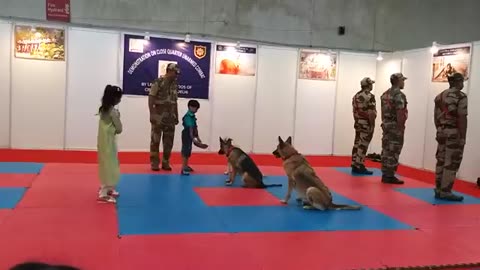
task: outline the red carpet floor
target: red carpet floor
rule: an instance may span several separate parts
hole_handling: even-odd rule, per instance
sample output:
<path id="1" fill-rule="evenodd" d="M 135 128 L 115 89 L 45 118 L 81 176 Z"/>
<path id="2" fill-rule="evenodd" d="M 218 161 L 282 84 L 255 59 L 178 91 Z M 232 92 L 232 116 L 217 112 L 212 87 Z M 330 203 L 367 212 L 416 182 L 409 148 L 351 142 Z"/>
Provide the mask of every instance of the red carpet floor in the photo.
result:
<path id="1" fill-rule="evenodd" d="M 366 178 L 353 177 L 325 167 L 349 167 L 349 157 L 307 157 L 311 163 L 323 179 L 335 178 L 342 181 L 327 182 L 335 190 L 340 190 L 342 194 L 373 209 L 417 228 L 417 230 L 383 231 L 322 231 L 310 233 L 238 233 L 159 235 L 117 237 L 118 231 L 117 213 L 115 207 L 99 204 L 95 201 L 98 184 L 95 152 L 62 151 L 0 150 L 0 162 L 38 162 L 46 164 L 40 174 L 0 174 L 0 188 L 13 187 L 26 187 L 27 191 L 15 209 L 0 210 L 0 269 L 8 269 L 12 264 L 27 260 L 37 260 L 75 265 L 87 270 L 113 269 L 128 270 L 140 269 L 251 270 L 316 269 L 328 270 L 355 269 L 476 269 L 459 265 L 480 262 L 480 204 L 437 207 L 425 204 L 381 185 L 378 177 Z M 205 203 L 209 205 L 224 205 L 224 199 L 241 201 L 243 196 L 249 196 L 254 204 L 273 205 L 277 203 L 270 197 L 266 197 L 255 191 L 246 195 L 245 190 L 227 190 L 228 194 L 216 195 L 216 190 L 199 188 L 198 192 L 209 198 Z M 225 169 L 225 159 L 215 154 L 195 154 L 191 160 L 198 174 L 221 174 Z M 120 153 L 122 173 L 135 174 L 150 174 L 147 153 Z M 406 187 L 431 187 L 433 183 L 433 173 L 401 166 L 398 171 L 407 181 Z M 268 155 L 255 155 L 254 159 L 260 166 L 265 175 L 283 175 L 280 161 Z M 479 198 L 480 191 L 474 184 L 458 180 L 454 190 Z M 172 163 L 178 164 L 180 160 L 179 154 L 173 154 Z M 378 167 L 378 163 L 369 163 L 369 167 Z M 178 172 L 178 166 L 174 166 L 174 174 Z"/>

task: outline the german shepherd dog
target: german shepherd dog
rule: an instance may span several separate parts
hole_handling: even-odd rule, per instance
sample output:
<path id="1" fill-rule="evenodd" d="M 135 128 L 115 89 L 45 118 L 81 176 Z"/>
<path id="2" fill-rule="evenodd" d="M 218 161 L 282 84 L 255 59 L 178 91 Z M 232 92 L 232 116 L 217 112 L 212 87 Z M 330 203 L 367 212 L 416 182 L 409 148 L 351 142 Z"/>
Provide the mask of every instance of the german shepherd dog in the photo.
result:
<path id="1" fill-rule="evenodd" d="M 332 195 L 329 189 L 316 174 L 313 168 L 304 157 L 292 145 L 292 138 L 290 137 L 284 142 L 279 135 L 277 149 L 272 153 L 274 156 L 283 160 L 283 166 L 288 178 L 288 188 L 286 196 L 284 200 L 280 201 L 286 205 L 291 197 L 291 194 L 294 188 L 297 193 L 297 202 L 303 203 L 303 209 L 334 210 L 358 210 L 362 207 L 351 205 L 340 205 L 333 203 Z"/>
<path id="2" fill-rule="evenodd" d="M 232 145 L 232 139 L 228 138 L 225 139 L 219 138 L 220 142 L 220 148 L 218 154 L 226 156 L 228 161 L 228 169 L 229 179 L 226 180 L 226 185 L 232 185 L 235 179 L 235 176 L 238 174 L 242 175 L 244 184 L 243 187 L 248 188 L 256 188 L 279 187 L 283 185 L 281 184 L 264 185 L 263 180 L 263 175 L 251 157 L 241 149 Z"/>

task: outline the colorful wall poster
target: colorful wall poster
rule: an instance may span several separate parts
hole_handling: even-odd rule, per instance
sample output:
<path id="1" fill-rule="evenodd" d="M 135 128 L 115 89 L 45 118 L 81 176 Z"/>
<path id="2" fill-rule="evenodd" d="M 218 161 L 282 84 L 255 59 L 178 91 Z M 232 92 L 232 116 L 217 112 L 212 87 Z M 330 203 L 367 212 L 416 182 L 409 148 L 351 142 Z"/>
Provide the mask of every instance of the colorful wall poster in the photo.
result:
<path id="1" fill-rule="evenodd" d="M 256 73 L 257 49 L 253 47 L 240 47 L 233 45 L 226 45 L 216 44 L 216 73 L 219 74 L 235 75 L 246 76 L 255 76 Z"/>
<path id="2" fill-rule="evenodd" d="M 21 25 L 15 25 L 15 57 L 20 58 L 46 60 L 65 61 L 65 30 L 63 29 L 40 27 L 36 27 Z"/>
<path id="3" fill-rule="evenodd" d="M 300 50 L 299 73 L 299 79 L 316 80 L 336 81 L 337 63 L 337 53 L 333 52 L 322 51 L 318 51 Z"/>
<path id="4" fill-rule="evenodd" d="M 437 53 L 433 54 L 432 71 L 432 82 L 448 82 L 448 77 L 454 73 L 458 72 L 464 75 L 466 81 L 469 77 L 470 68 L 471 60 L 471 44 L 462 44 L 458 45 L 454 45 L 446 47 L 439 48 Z"/>
<path id="5" fill-rule="evenodd" d="M 178 97 L 183 98 L 209 99 L 209 86 L 211 50 L 211 44 L 203 42 L 191 42 L 187 43 L 181 40 L 177 40 L 151 37 L 150 40 L 145 40 L 143 36 L 125 35 L 124 40 L 124 56 L 123 87 L 124 93 L 128 95 L 148 95 L 153 81 L 165 74 L 167 65 L 172 62 L 176 63 L 180 66 L 181 73 L 178 78 Z"/>

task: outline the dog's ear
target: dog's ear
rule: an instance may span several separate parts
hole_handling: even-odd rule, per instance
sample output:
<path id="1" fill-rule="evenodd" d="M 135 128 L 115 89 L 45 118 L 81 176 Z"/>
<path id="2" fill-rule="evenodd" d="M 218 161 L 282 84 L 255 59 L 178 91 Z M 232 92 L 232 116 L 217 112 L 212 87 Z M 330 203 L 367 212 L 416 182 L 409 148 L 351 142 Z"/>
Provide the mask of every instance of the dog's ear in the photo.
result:
<path id="1" fill-rule="evenodd" d="M 229 137 L 226 143 L 229 145 L 231 145 L 232 141 L 231 137 L 230 139 Z"/>
<path id="2" fill-rule="evenodd" d="M 284 142 L 280 136 L 278 136 L 279 145 L 280 144 L 284 144 Z"/>
<path id="3" fill-rule="evenodd" d="M 291 146 L 292 144 L 292 138 L 290 135 L 286 141 L 286 143 L 290 144 Z"/>
<path id="4" fill-rule="evenodd" d="M 219 138 L 220 144 L 223 144 L 223 140 L 220 136 Z"/>

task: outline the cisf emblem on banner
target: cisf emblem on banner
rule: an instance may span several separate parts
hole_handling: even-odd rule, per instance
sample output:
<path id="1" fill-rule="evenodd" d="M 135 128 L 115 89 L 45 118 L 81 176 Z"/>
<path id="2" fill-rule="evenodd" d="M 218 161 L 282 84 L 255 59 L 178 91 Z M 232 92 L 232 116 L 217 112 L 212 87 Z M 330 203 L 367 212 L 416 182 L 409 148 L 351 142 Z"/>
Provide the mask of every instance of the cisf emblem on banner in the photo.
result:
<path id="1" fill-rule="evenodd" d="M 205 57 L 207 53 L 207 49 L 206 46 L 196 45 L 194 47 L 194 53 L 195 57 L 198 57 L 196 58 L 201 59 Z"/>

